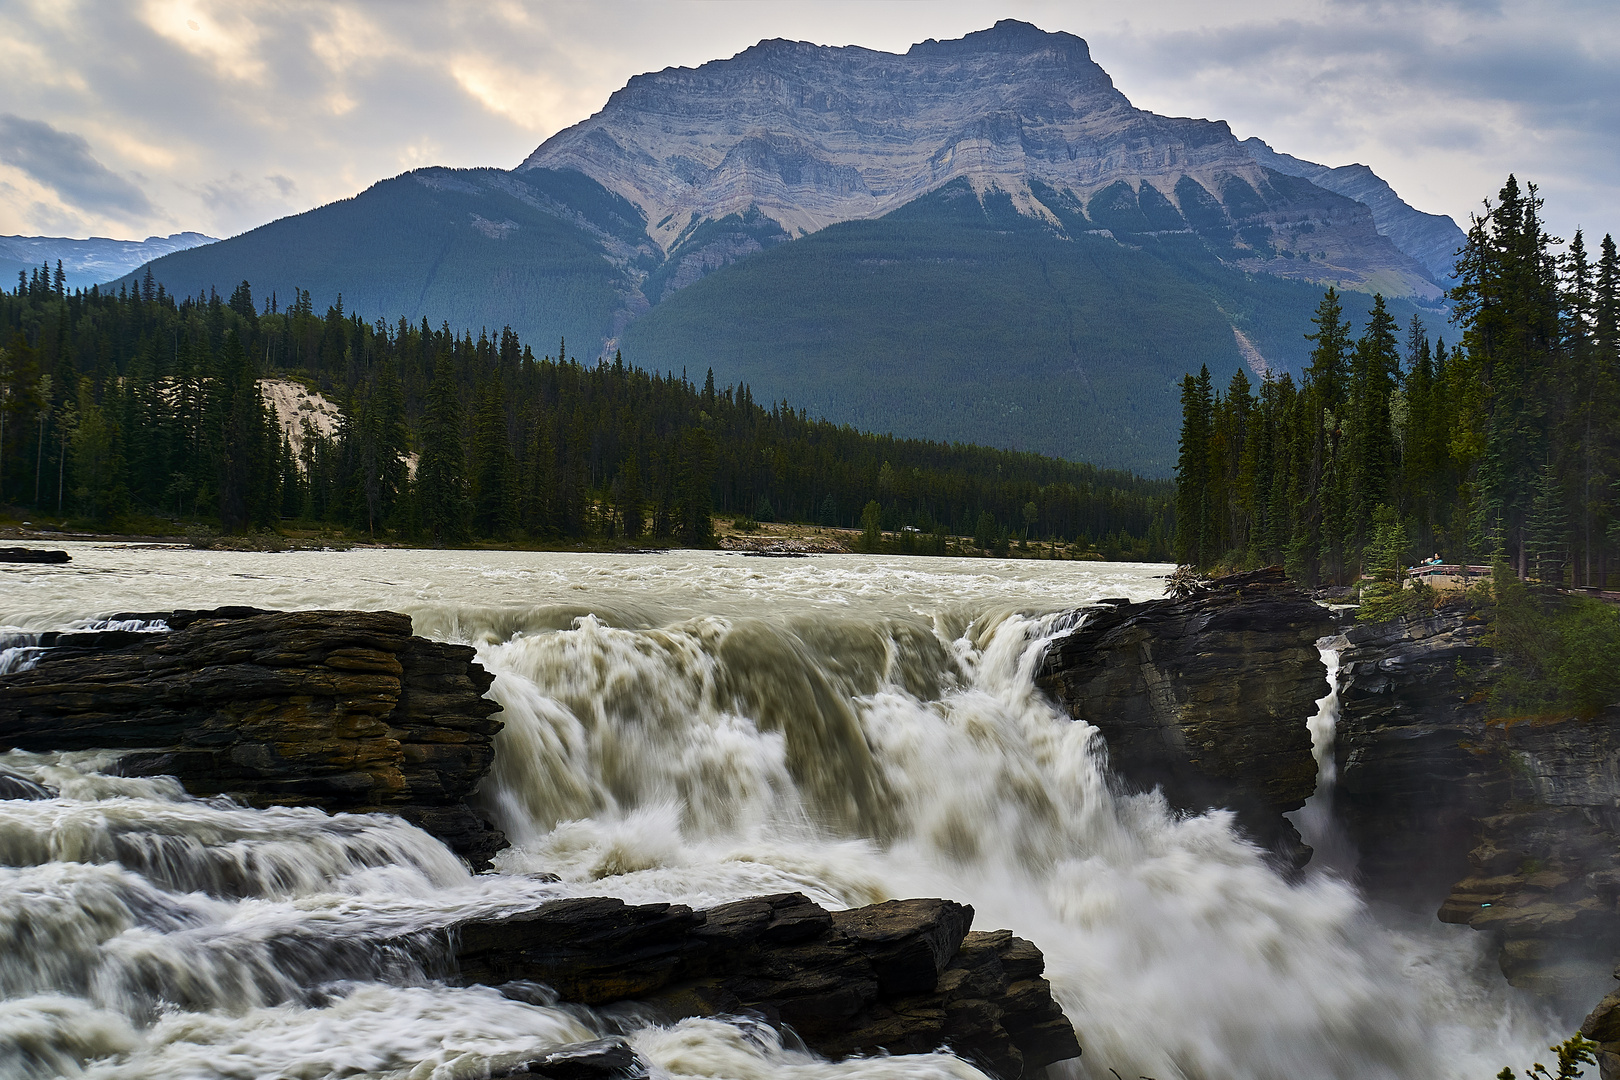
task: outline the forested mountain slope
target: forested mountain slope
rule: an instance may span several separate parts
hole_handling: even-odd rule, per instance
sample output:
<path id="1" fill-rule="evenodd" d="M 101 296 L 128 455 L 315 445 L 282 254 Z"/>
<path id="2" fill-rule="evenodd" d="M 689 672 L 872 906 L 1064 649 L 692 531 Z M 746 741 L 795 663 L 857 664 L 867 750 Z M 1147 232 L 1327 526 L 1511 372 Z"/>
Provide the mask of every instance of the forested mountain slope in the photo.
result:
<path id="1" fill-rule="evenodd" d="M 1166 476 L 1174 439 L 1176 374 L 1204 362 L 1213 369 L 1300 370 L 1311 308 L 1324 283 L 1338 284 L 1354 307 L 1381 290 L 1398 310 L 1438 304 L 1437 275 L 1383 234 L 1368 204 L 1260 163 L 1223 122 L 1166 117 L 1133 108 L 1076 37 L 1009 21 L 956 41 L 920 43 L 904 55 L 770 40 L 729 59 L 635 77 L 595 115 L 551 138 L 515 171 L 419 169 L 327 206 L 149 266 L 155 282 L 180 295 L 252 281 L 260 299 L 302 291 L 365 318 L 513 329 L 528 340 L 568 339 L 583 356 L 610 355 L 620 346 L 649 370 L 715 370 L 767 399 L 789 396 L 822 416 L 900 434 L 1036 449 Z"/>
<path id="2" fill-rule="evenodd" d="M 1185 236 L 1134 236 L 1131 246 L 1078 230 L 1067 238 L 1039 219 L 1019 214 L 1008 196 L 993 193 L 982 200 L 961 180 L 878 220 L 841 223 L 801 240 L 744 258 L 680 292 L 631 325 L 623 341 L 628 355 L 694 371 L 711 365 L 721 381 L 740 379 L 862 428 L 1013 447 L 1163 476 L 1174 467 L 1181 373 L 1205 365 L 1225 378 L 1244 365 L 1235 328 L 1280 370 L 1297 370 L 1307 358 L 1312 314 L 1321 294 L 1316 286 L 1233 271 Z M 1345 301 L 1359 318 L 1373 298 L 1352 292 Z M 1390 302 L 1404 319 L 1416 310 L 1408 301 Z"/>

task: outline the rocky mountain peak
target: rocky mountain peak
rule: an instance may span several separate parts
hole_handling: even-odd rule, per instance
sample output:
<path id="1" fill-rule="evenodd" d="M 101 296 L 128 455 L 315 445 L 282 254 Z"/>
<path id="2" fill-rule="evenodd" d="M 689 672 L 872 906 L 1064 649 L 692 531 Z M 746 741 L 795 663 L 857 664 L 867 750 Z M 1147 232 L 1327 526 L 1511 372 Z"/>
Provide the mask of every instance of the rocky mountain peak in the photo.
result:
<path id="1" fill-rule="evenodd" d="M 650 302 L 742 254 L 852 219 L 876 218 L 961 179 L 979 197 L 1007 195 L 1016 210 L 1055 229 L 1106 234 L 1126 242 L 1132 233 L 1194 232 L 1218 248 L 1224 260 L 1245 269 L 1348 285 L 1375 280 L 1387 292 L 1439 295 L 1429 273 L 1378 233 L 1366 206 L 1277 172 L 1251 154 L 1222 121 L 1165 117 L 1132 107 L 1078 37 L 1007 19 L 957 40 L 920 42 L 904 54 L 782 40 L 763 41 L 729 59 L 635 76 L 598 113 L 547 140 L 518 167 L 582 172 L 644 213 L 649 238 L 674 264 L 647 297 Z"/>
<path id="2" fill-rule="evenodd" d="M 1084 39 L 1066 32 L 1047 32 L 1032 24 L 1014 19 L 1002 19 L 988 29 L 970 33 L 959 39 L 940 41 L 931 38 L 913 45 L 906 56 L 937 56 L 956 57 L 986 53 L 999 53 L 1023 56 L 1044 52 L 1071 64 L 1092 64 L 1088 43 Z"/>

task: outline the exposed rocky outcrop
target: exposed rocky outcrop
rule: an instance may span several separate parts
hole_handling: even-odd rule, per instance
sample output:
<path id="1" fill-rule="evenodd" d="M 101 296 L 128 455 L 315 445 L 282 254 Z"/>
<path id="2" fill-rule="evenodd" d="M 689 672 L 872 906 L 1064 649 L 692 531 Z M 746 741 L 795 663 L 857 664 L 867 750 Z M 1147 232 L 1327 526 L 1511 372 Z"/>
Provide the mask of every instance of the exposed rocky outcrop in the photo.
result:
<path id="1" fill-rule="evenodd" d="M 672 904 L 626 905 L 617 899 L 593 897 L 558 900 L 516 915 L 461 923 L 448 932 L 460 981 L 500 986 L 508 996 L 531 1001 L 535 994 L 554 994 L 557 1000 L 600 1006 L 629 998 L 646 1003 L 673 1017 L 751 1012 L 796 1033 L 811 1049 L 835 1059 L 857 1054 L 929 1052 L 943 1045 L 1005 1080 L 1036 1073 L 1047 1064 L 1080 1054 L 1075 1032 L 1051 996 L 1038 948 L 1006 931 L 970 932 L 973 910 L 945 899 L 903 900 L 829 913 L 798 893 L 736 901 L 703 911 Z"/>
<path id="2" fill-rule="evenodd" d="M 41 635 L 46 650 L 32 668 L 0 678 L 0 750 L 129 749 L 119 766 L 128 775 L 175 775 L 194 796 L 229 795 L 252 805 L 308 805 L 332 811 L 385 811 L 398 814 L 436 835 L 476 865 L 483 865 L 506 841 L 464 804 L 493 761 L 498 705 L 483 696 L 494 679 L 473 660 L 473 649 L 414 637 L 408 616 L 388 612 L 322 611 L 269 613 L 247 608 L 127 614 L 108 619 L 109 624 L 164 624 L 167 633 L 119 629 Z"/>
<path id="3" fill-rule="evenodd" d="M 1358 851 L 1364 887 L 1373 895 L 1412 906 L 1441 904 L 1438 917 L 1492 934 L 1503 972 L 1513 984 L 1568 1002 L 1590 997 L 1620 954 L 1620 707 L 1586 718 L 1557 715 L 1492 719 L 1486 701 L 1499 662 L 1486 642 L 1486 624 L 1470 609 L 1460 608 L 1434 616 L 1352 626 L 1346 633 L 1342 657 L 1341 713 L 1336 745 L 1340 782 L 1335 808 Z"/>
<path id="4" fill-rule="evenodd" d="M 1490 768 L 1479 787 L 1495 800 L 1478 822 L 1476 842 L 1468 853 L 1469 874 L 1454 884 L 1439 913 L 1443 921 L 1462 923 L 1492 934 L 1500 944 L 1499 961 L 1510 982 L 1556 997 L 1590 995 L 1620 957 L 1620 708 L 1611 708 L 1591 718 L 1537 717 L 1489 724 L 1475 751 Z"/>
<path id="5" fill-rule="evenodd" d="M 1088 613 L 1083 623 L 1051 646 L 1036 677 L 1038 684 L 1052 694 L 1071 717 L 1097 726 L 1107 746 L 1111 768 L 1128 782 L 1143 789 L 1159 786 L 1174 806 L 1191 810 L 1219 806 L 1234 808 L 1244 826 L 1293 865 L 1303 865 L 1310 853 L 1282 814 L 1300 807 L 1315 789 L 1317 771 L 1306 723 L 1327 687 L 1316 641 L 1336 629 L 1331 616 L 1274 567 L 1222 578 L 1189 598 L 1115 604 Z"/>

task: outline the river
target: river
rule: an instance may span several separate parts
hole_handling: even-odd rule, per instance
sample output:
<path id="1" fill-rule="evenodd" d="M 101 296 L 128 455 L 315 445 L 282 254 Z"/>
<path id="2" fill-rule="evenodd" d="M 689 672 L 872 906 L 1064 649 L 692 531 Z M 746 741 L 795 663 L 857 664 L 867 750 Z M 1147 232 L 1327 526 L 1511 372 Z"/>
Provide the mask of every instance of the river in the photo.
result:
<path id="1" fill-rule="evenodd" d="M 919 895 L 971 902 L 977 929 L 1008 928 L 1036 943 L 1085 1052 L 1054 1077 L 1485 1080 L 1567 1033 L 1497 975 L 1481 934 L 1365 904 L 1345 878 L 1342 850 L 1331 861 L 1289 884 L 1217 813 L 1179 818 L 1155 795 L 1117 795 L 1096 732 L 1064 718 L 1032 685 L 1041 650 L 1084 600 L 1161 595 L 1167 566 L 844 556 L 776 560 L 705 551 L 630 555 L 403 551 L 232 553 L 71 543 L 72 564 L 0 569 L 0 620 L 9 635 L 78 626 L 114 612 L 219 606 L 384 608 L 409 613 L 419 634 L 476 645 L 507 723 L 480 800 L 513 843 L 488 874 L 474 875 L 435 840 L 395 819 L 193 801 L 169 782 L 109 776 L 113 754 L 0 754 L 0 764 L 61 791 L 55 800 L 0 802 L 0 1078 L 476 1078 L 522 1054 L 624 1028 L 660 1077 L 979 1077 L 969 1064 L 944 1053 L 826 1064 L 753 1024 L 542 1007 L 436 982 L 410 956 L 360 943 L 560 896 L 594 894 L 699 904 L 794 889 L 831 908 Z M 1309 722 L 1320 743 L 1331 735 L 1331 701 Z M 1307 811 L 1306 831 L 1331 827 Z"/>

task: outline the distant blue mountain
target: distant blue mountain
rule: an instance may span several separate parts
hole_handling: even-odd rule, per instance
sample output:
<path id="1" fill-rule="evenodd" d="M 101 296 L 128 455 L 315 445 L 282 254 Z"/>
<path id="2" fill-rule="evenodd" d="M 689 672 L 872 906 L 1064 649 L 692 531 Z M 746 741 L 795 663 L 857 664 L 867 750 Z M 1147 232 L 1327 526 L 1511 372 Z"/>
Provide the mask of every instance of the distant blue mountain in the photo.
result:
<path id="1" fill-rule="evenodd" d="M 216 239 L 197 232 L 183 232 L 164 237 L 152 236 L 143 241 L 120 240 L 98 237 L 75 239 L 51 237 L 0 236 L 0 280 L 9 284 L 19 272 L 28 273 L 44 264 L 54 270 L 58 260 L 62 263 L 66 287 L 77 288 L 114 281 L 155 258 L 175 252 L 214 243 Z"/>

